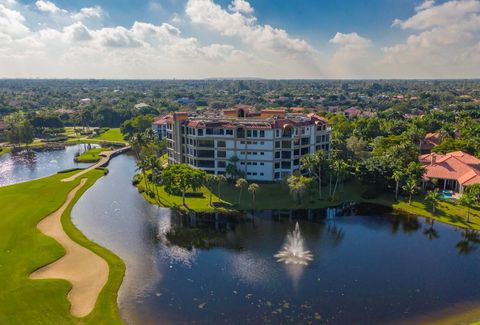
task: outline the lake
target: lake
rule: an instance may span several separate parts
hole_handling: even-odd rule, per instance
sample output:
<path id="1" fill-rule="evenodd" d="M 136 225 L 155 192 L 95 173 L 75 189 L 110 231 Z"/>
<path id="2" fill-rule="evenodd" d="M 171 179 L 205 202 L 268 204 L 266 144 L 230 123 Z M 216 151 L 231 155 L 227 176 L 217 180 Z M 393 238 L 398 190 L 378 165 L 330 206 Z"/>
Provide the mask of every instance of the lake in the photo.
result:
<path id="1" fill-rule="evenodd" d="M 54 174 L 59 171 L 74 168 L 85 168 L 92 164 L 78 163 L 74 162 L 75 154 L 87 150 L 88 145 L 82 144 L 75 145 L 68 146 L 63 150 L 58 150 L 35 152 L 33 156 L 28 158 L 22 154 L 13 154 L 11 153 L 0 156 L 0 186 L 13 184 L 24 181 L 36 179 Z M 98 145 L 89 145 L 92 147 L 98 147 Z"/>
<path id="2" fill-rule="evenodd" d="M 372 206 L 361 206 L 315 211 L 262 211 L 229 216 L 217 214 L 182 214 L 148 204 L 131 184 L 136 162 L 131 155 L 122 155 L 113 159 L 109 165 L 110 173 L 102 178 L 81 197 L 71 212 L 73 221 L 88 237 L 119 255 L 126 262 L 126 275 L 119 293 L 119 303 L 122 316 L 129 324 L 190 323 L 242 323 L 281 322 L 347 324 L 380 324 L 398 321 L 411 322 L 418 317 L 433 314 L 459 306 L 479 305 L 480 297 L 480 258 L 477 233 L 462 231 L 446 225 L 428 222 L 424 219 L 389 213 Z M 287 234 L 293 230 L 298 221 L 305 247 L 314 257 L 308 265 L 287 265 L 274 257 L 283 246 Z"/>

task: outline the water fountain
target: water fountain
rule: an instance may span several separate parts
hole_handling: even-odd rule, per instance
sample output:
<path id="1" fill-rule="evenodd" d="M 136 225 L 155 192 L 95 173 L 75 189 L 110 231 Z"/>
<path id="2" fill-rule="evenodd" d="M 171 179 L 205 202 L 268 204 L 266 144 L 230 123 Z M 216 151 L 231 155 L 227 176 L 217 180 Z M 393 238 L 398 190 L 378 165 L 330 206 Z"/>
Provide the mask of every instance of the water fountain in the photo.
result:
<path id="1" fill-rule="evenodd" d="M 287 234 L 285 243 L 282 248 L 274 257 L 276 257 L 278 262 L 282 262 L 286 264 L 306 265 L 313 260 L 313 254 L 308 250 L 304 250 L 304 240 L 301 234 L 300 229 L 298 222 L 297 221 L 295 228 L 292 232 Z"/>

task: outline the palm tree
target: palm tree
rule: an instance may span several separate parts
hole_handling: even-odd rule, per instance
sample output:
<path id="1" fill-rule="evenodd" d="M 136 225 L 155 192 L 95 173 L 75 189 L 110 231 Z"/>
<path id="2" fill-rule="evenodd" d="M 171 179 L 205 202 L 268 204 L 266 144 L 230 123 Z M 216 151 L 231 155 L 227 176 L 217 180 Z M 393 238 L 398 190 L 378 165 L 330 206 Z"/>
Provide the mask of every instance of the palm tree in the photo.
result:
<path id="1" fill-rule="evenodd" d="M 217 175 L 216 177 L 217 191 L 217 195 L 220 200 L 221 193 L 220 192 L 221 185 L 227 183 L 227 178 L 223 175 Z"/>
<path id="2" fill-rule="evenodd" d="M 414 178 L 410 177 L 402 188 L 409 194 L 409 200 L 408 202 L 411 206 L 412 197 L 417 191 L 417 180 Z"/>
<path id="3" fill-rule="evenodd" d="M 254 210 L 255 208 L 255 195 L 256 193 L 259 189 L 260 188 L 258 184 L 254 183 L 253 183 L 249 185 L 248 190 L 252 195 L 252 201 Z"/>
<path id="4" fill-rule="evenodd" d="M 312 180 L 312 179 L 307 177 L 294 175 L 292 175 L 288 177 L 287 182 L 290 192 L 297 204 L 300 204 L 305 193 L 308 187 Z"/>
<path id="5" fill-rule="evenodd" d="M 466 220 L 467 224 L 469 222 L 470 214 L 470 210 L 473 205 L 475 201 L 475 196 L 470 193 L 463 193 L 459 200 L 459 203 L 463 206 L 467 208 L 467 216 Z"/>
<path id="6" fill-rule="evenodd" d="M 427 196 L 425 198 L 432 206 L 432 214 L 435 215 L 437 205 L 441 198 L 441 195 L 438 189 L 434 189 L 434 190 L 428 192 Z"/>
<path id="7" fill-rule="evenodd" d="M 248 182 L 243 178 L 239 178 L 236 182 L 235 187 L 239 188 L 240 190 L 239 195 L 238 204 L 240 204 L 243 190 L 243 188 L 247 186 L 248 184 Z"/>
<path id="8" fill-rule="evenodd" d="M 205 181 L 207 189 L 208 187 L 209 193 L 209 205 L 211 208 L 212 204 L 212 187 L 214 187 L 216 185 L 217 181 L 217 177 L 214 175 L 210 174 L 206 174 Z"/>
<path id="9" fill-rule="evenodd" d="M 336 177 L 335 183 L 331 197 L 334 198 L 337 190 L 338 184 L 342 179 L 349 166 L 346 162 L 340 159 L 335 159 L 332 164 L 333 170 L 335 171 Z"/>
<path id="10" fill-rule="evenodd" d="M 322 197 L 322 169 L 325 163 L 326 159 L 326 155 L 323 150 L 315 151 L 315 154 L 302 157 L 301 162 L 302 169 L 307 170 L 310 176 L 315 178 L 318 183 L 318 191 L 319 199 L 323 198 Z"/>
<path id="11" fill-rule="evenodd" d="M 229 164 L 228 164 L 226 169 L 227 173 L 228 174 L 234 179 L 238 176 L 238 172 L 237 163 L 238 163 L 240 159 L 235 155 L 229 158 Z"/>
<path id="12" fill-rule="evenodd" d="M 399 170 L 395 170 L 393 174 L 393 178 L 396 184 L 395 187 L 395 200 L 398 201 L 398 197 L 399 187 L 401 181 L 404 177 L 405 175 L 403 171 Z"/>

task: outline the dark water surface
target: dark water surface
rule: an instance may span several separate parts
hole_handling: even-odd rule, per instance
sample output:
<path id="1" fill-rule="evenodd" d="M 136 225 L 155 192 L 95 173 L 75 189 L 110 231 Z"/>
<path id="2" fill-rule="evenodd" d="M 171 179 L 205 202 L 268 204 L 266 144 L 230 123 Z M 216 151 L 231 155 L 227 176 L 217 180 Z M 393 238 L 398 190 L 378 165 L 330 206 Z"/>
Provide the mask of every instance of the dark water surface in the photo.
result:
<path id="1" fill-rule="evenodd" d="M 92 164 L 74 163 L 75 153 L 84 151 L 88 148 L 83 144 L 66 146 L 65 150 L 58 150 L 37 152 L 33 152 L 33 156 L 27 158 L 26 155 L 18 154 L 7 154 L 0 156 L 0 186 L 14 184 L 19 182 L 31 180 L 51 175 L 59 171 L 78 167 L 83 168 Z M 90 145 L 95 148 L 98 145 Z"/>
<path id="2" fill-rule="evenodd" d="M 443 310 L 457 304 L 480 300 L 480 257 L 477 236 L 442 224 L 429 224 L 420 219 L 385 214 L 360 207 L 353 211 L 337 212 L 336 218 L 325 218 L 333 211 L 291 212 L 269 211 L 231 217 L 219 215 L 185 216 L 147 204 L 130 183 L 136 164 L 131 156 L 122 155 L 112 160 L 109 174 L 97 182 L 78 202 L 72 212 L 73 221 L 88 237 L 118 254 L 127 263 L 126 276 L 118 297 L 122 315 L 129 324 L 200 323 L 257 324 L 263 322 L 279 323 L 376 324 L 409 319 Z M 315 258 L 307 267 L 279 264 L 274 257 L 281 247 L 287 233 L 292 230 L 298 220 L 306 245 Z"/>

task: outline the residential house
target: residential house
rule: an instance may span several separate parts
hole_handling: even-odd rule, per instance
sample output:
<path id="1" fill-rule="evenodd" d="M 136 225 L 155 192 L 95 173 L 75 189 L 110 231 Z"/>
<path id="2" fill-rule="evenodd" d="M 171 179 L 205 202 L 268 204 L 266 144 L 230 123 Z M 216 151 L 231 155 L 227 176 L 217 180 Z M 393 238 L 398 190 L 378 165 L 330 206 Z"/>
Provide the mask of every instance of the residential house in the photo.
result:
<path id="1" fill-rule="evenodd" d="M 446 154 L 431 153 L 420 156 L 420 161 L 424 166 L 426 171 L 423 177 L 423 186 L 425 189 L 429 182 L 432 183 L 433 178 L 437 180 L 437 185 L 440 189 L 447 190 L 451 190 L 459 193 L 463 193 L 465 187 L 476 184 L 480 184 L 480 159 L 461 151 L 457 151 Z"/>

